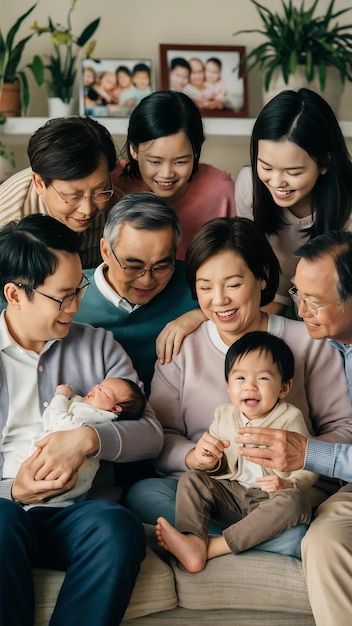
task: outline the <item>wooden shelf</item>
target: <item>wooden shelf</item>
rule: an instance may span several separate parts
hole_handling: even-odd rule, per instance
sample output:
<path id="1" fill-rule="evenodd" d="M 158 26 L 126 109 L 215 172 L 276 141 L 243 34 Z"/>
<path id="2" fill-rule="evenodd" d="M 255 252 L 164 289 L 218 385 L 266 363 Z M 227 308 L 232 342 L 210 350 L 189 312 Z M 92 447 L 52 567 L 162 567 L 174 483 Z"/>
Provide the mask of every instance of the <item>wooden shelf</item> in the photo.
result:
<path id="1" fill-rule="evenodd" d="M 226 138 L 230 139 L 245 140 L 249 139 L 255 120 L 254 118 L 203 118 L 206 137 L 213 137 L 221 140 Z M 26 144 L 32 133 L 46 122 L 49 118 L 39 117 L 13 117 L 7 119 L 2 129 L 0 134 L 4 143 L 8 145 L 19 145 Z M 105 125 L 113 136 L 126 136 L 128 124 L 128 118 L 95 118 L 101 123 Z M 343 133 L 346 138 L 352 138 L 352 121 L 341 121 L 341 126 Z"/>

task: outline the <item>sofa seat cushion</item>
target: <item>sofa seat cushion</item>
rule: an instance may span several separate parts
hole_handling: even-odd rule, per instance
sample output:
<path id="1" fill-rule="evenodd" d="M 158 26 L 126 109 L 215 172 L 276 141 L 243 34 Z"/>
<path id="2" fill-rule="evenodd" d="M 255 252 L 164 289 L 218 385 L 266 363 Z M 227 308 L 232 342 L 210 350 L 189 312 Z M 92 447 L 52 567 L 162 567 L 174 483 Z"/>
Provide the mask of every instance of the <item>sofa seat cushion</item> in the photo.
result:
<path id="1" fill-rule="evenodd" d="M 266 611 L 311 614 L 301 561 L 292 557 L 252 550 L 238 555 L 231 554 L 209 560 L 204 570 L 195 574 L 190 574 L 174 559 L 169 559 L 175 575 L 179 606 L 190 609 L 251 609 L 255 611 Z"/>
<path id="2" fill-rule="evenodd" d="M 177 603 L 174 575 L 169 565 L 159 558 L 160 557 L 147 547 L 147 556 L 141 565 L 141 569 L 139 574 L 128 606 L 124 618 L 130 619 L 175 608 Z"/>
<path id="3" fill-rule="evenodd" d="M 146 557 L 143 562 L 125 615 L 126 620 L 175 608 L 177 604 L 174 576 L 170 566 L 162 560 L 148 547 L 146 553 Z M 36 611 L 35 626 L 47 626 L 54 608 L 58 594 L 64 578 L 64 572 L 40 569 L 33 571 L 36 599 Z"/>
<path id="4" fill-rule="evenodd" d="M 49 622 L 59 592 L 63 581 L 65 573 L 61 571 L 57 571 L 44 569 L 33 569 L 33 576 L 36 601 L 35 610 L 35 617 L 34 626 L 46 626 Z"/>

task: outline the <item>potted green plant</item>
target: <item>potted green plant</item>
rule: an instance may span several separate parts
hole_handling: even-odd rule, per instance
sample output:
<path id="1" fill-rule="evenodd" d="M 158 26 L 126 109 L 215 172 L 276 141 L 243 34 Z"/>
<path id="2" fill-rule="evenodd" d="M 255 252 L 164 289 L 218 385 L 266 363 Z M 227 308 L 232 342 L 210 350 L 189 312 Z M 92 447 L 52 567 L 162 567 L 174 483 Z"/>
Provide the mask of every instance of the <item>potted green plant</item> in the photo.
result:
<path id="1" fill-rule="evenodd" d="M 77 0 L 71 0 L 70 6 L 68 12 L 65 26 L 53 22 L 49 16 L 48 21 L 48 26 L 41 27 L 35 22 L 32 28 L 39 36 L 45 33 L 49 33 L 54 50 L 53 53 L 45 56 L 47 60 L 45 62 L 39 55 L 35 55 L 32 63 L 28 66 L 32 71 L 35 78 L 39 86 L 46 83 L 50 97 L 57 98 L 67 105 L 72 100 L 77 69 L 77 65 L 80 49 L 85 45 L 95 32 L 100 22 L 100 17 L 89 24 L 78 37 L 73 34 L 72 29 L 71 16 L 77 2 Z M 86 53 L 86 57 L 91 54 L 96 43 L 92 40 Z"/>
<path id="2" fill-rule="evenodd" d="M 20 105 L 14 109 L 16 113 L 26 115 L 28 111 L 29 103 L 29 91 L 27 78 L 25 72 L 18 69 L 26 43 L 32 38 L 33 34 L 28 35 L 15 44 L 15 38 L 22 23 L 37 5 L 35 4 L 22 15 L 21 15 L 9 30 L 6 36 L 3 35 L 0 28 L 0 101 L 1 101 L 4 88 L 4 85 L 14 85 L 19 87 L 18 94 Z M 13 114 L 6 104 L 6 109 L 4 112 L 6 115 Z"/>
<path id="3" fill-rule="evenodd" d="M 306 8 L 304 0 L 301 3 L 299 8 L 293 5 L 293 0 L 281 0 L 283 11 L 282 15 L 273 11 L 254 0 L 250 0 L 257 9 L 263 25 L 263 29 L 248 29 L 237 31 L 234 35 L 242 33 L 258 33 L 266 39 L 243 57 L 243 61 L 246 65 L 246 73 L 250 72 L 253 68 L 257 68 L 263 76 L 264 89 L 267 93 L 279 74 L 283 80 L 282 90 L 289 84 L 289 80 L 301 67 L 309 87 L 315 79 L 321 91 L 325 91 L 327 84 L 327 75 L 330 68 L 334 68 L 339 76 L 342 86 L 346 80 L 352 81 L 352 24 L 339 25 L 337 18 L 352 9 L 351 7 L 334 12 L 335 0 L 331 1 L 325 14 L 318 17 L 315 13 L 319 0 L 314 0 L 310 8 Z"/>
<path id="4" fill-rule="evenodd" d="M 20 16 L 5 35 L 0 31 L 0 130 L 6 121 L 6 116 L 27 115 L 29 106 L 29 90 L 27 77 L 23 70 L 19 70 L 19 66 L 26 43 L 32 38 L 33 34 L 27 36 L 15 43 L 16 36 L 22 23 L 37 5 L 35 3 L 24 13 Z M 9 174 L 14 170 L 15 166 L 14 154 L 12 150 L 8 150 L 0 139 L 0 159 L 1 163 L 0 172 L 0 183 Z M 6 101 L 3 93 L 6 92 Z"/>

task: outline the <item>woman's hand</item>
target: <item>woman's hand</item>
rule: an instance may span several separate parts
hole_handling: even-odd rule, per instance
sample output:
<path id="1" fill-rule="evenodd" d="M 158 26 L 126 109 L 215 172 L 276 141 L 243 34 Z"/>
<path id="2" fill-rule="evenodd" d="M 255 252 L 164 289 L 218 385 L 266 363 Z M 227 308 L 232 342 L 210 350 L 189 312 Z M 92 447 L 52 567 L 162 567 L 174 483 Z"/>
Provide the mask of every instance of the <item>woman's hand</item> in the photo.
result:
<path id="1" fill-rule="evenodd" d="M 185 463 L 189 469 L 208 471 L 215 469 L 219 465 L 224 453 L 224 449 L 230 445 L 230 441 L 220 440 L 213 436 L 209 432 L 205 432 L 199 440 L 196 445 L 186 456 Z"/>
<path id="2" fill-rule="evenodd" d="M 173 354 L 177 355 L 179 352 L 184 338 L 199 327 L 206 318 L 202 311 L 199 309 L 195 309 L 180 316 L 167 324 L 159 334 L 156 340 L 156 351 L 158 359 L 161 364 L 167 363 L 171 361 Z"/>

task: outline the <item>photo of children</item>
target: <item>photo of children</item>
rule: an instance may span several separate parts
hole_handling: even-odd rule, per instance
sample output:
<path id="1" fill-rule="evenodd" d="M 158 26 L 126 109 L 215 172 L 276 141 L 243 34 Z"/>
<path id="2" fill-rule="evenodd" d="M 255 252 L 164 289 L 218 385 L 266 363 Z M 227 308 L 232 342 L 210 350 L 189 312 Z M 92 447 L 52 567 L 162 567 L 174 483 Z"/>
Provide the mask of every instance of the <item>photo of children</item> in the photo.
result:
<path id="1" fill-rule="evenodd" d="M 160 44 L 160 52 L 162 89 L 171 89 L 184 92 L 194 100 L 200 109 L 203 115 L 224 116 L 247 116 L 247 92 L 245 79 L 242 75 L 240 64 L 244 51 L 244 47 L 217 46 L 188 46 Z"/>
<path id="2" fill-rule="evenodd" d="M 80 114 L 95 117 L 128 117 L 137 104 L 154 90 L 152 84 L 152 65 L 150 60 L 144 59 L 102 59 L 98 60 L 84 59 L 82 63 L 80 97 Z"/>

